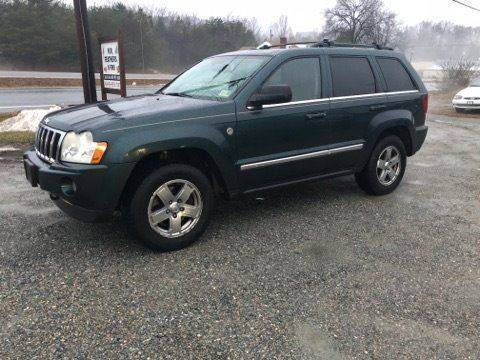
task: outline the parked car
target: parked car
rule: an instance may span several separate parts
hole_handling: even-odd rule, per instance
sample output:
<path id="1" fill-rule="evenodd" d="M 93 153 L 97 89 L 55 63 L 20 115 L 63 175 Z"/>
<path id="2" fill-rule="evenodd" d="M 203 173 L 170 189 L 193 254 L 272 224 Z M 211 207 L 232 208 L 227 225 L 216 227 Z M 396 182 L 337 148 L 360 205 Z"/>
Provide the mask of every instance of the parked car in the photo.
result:
<path id="1" fill-rule="evenodd" d="M 408 158 L 420 149 L 427 135 L 426 116 L 428 105 L 428 93 L 423 83 L 405 57 L 396 52 L 378 47 L 345 47 L 325 42 L 306 48 L 252 50 L 233 52 L 207 58 L 179 76 L 157 93 L 65 109 L 48 115 L 38 129 L 35 146 L 24 154 L 26 177 L 34 187 L 39 185 L 64 212 L 78 219 L 94 221 L 110 216 L 115 210 L 121 210 L 131 230 L 149 247 L 165 251 L 183 248 L 198 238 L 206 229 L 217 194 L 228 198 L 281 186 L 354 174 L 358 185 L 370 195 L 384 195 L 393 192 L 403 179 Z"/>
<path id="2" fill-rule="evenodd" d="M 452 104 L 455 110 L 460 113 L 464 112 L 468 110 L 476 110 L 480 109 L 480 78 L 476 78 L 470 85 L 470 86 L 462 90 L 455 95 L 453 99 Z"/>

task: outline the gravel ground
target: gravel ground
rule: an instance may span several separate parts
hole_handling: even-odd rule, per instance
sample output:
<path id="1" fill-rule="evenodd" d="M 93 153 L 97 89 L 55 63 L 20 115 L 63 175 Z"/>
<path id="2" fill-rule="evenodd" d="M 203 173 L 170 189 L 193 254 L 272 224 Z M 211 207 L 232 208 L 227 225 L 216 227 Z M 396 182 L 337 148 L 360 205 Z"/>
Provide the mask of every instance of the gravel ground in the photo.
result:
<path id="1" fill-rule="evenodd" d="M 30 187 L 24 179 L 21 165 L 10 158 L 0 164 L 0 359 L 88 358 L 237 359 L 249 358 L 290 359 L 455 358 L 476 359 L 480 358 L 480 121 L 436 116 L 429 121 L 430 132 L 426 146 L 410 162 L 403 185 L 392 195 L 379 198 L 366 196 L 357 187 L 352 177 L 281 189 L 263 194 L 263 200 L 248 197 L 236 201 L 219 203 L 211 225 L 199 243 L 180 252 L 164 254 L 150 252 L 128 237 L 122 223 L 86 225 L 66 217 L 49 202 L 47 194 Z"/>

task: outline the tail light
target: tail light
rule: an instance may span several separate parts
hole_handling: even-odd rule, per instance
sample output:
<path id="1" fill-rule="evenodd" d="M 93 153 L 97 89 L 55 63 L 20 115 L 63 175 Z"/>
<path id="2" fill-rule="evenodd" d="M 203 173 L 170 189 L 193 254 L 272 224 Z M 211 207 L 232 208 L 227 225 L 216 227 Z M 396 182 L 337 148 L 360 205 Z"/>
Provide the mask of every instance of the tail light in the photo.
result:
<path id="1" fill-rule="evenodd" d="M 421 105 L 423 113 L 426 115 L 428 111 L 429 103 L 429 95 L 427 94 L 421 98 Z"/>

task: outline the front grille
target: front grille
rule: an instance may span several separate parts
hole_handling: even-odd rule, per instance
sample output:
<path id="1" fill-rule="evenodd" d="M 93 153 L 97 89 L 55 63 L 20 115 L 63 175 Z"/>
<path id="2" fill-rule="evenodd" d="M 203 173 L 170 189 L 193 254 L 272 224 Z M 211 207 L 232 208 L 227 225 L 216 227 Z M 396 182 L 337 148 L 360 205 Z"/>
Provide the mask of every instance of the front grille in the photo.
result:
<path id="1" fill-rule="evenodd" d="M 60 156 L 60 149 L 63 138 L 66 133 L 55 129 L 50 128 L 44 125 L 39 125 L 36 135 L 35 145 L 35 149 L 38 156 L 43 160 L 51 163 L 59 161 Z"/>
<path id="2" fill-rule="evenodd" d="M 480 97 L 466 97 L 463 99 L 468 100 L 480 100 Z"/>

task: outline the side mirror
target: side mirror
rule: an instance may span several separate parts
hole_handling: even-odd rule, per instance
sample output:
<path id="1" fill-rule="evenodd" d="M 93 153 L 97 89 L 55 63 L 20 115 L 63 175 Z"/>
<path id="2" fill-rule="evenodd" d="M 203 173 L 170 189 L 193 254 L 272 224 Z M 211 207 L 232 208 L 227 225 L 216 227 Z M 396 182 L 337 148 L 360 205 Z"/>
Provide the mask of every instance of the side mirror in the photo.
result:
<path id="1" fill-rule="evenodd" d="M 263 105 L 286 103 L 292 101 L 292 93 L 290 87 L 287 85 L 271 85 L 265 86 L 259 92 L 252 95 L 247 104 L 247 108 L 254 110 L 261 109 Z"/>

